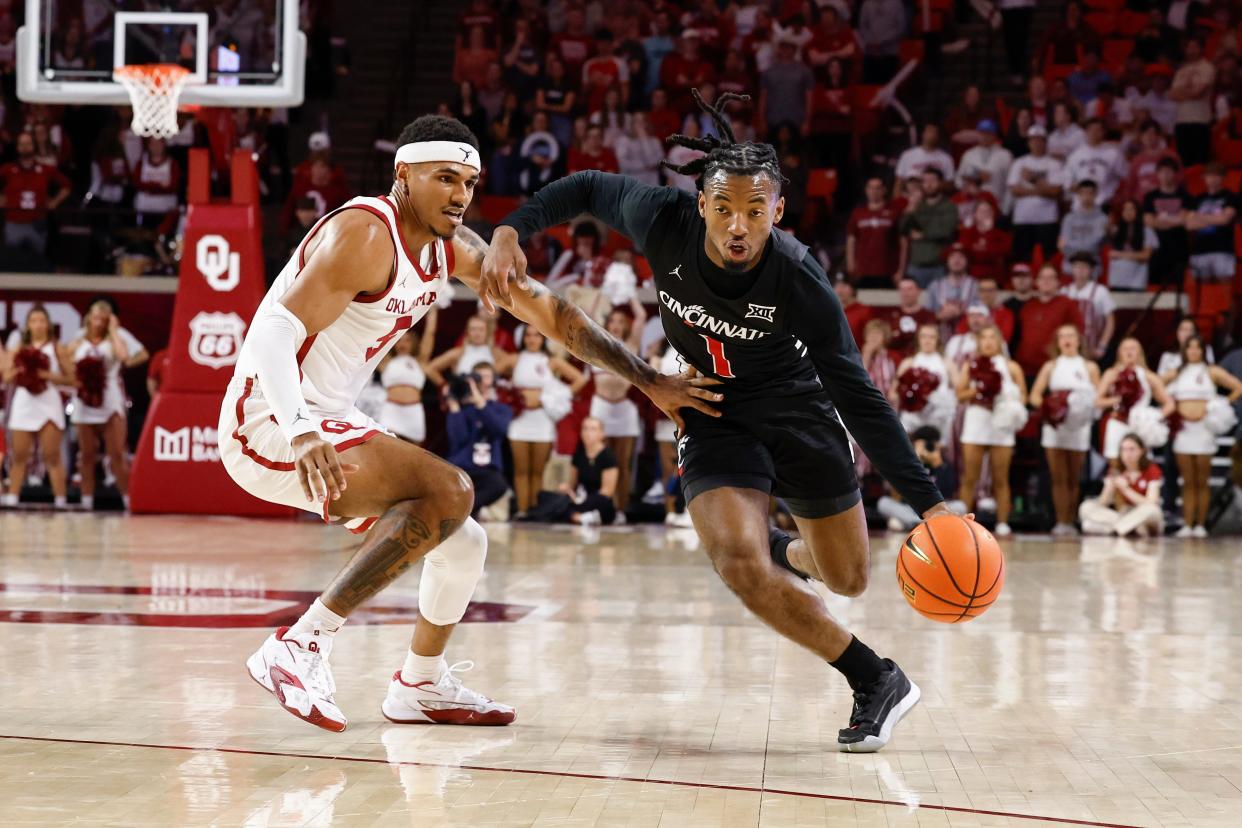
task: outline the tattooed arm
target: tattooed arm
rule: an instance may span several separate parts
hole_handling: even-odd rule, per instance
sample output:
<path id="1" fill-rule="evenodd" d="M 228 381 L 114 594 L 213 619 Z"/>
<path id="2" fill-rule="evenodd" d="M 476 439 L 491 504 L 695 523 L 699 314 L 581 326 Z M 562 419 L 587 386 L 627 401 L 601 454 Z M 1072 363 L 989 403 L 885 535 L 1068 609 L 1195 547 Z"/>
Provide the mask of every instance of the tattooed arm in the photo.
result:
<path id="1" fill-rule="evenodd" d="M 681 420 L 677 412 L 680 408 L 690 407 L 714 416 L 719 414 L 703 400 L 719 401 L 723 397 L 706 386 L 718 384 L 717 380 L 703 377 L 693 378 L 662 375 L 605 330 L 578 307 L 537 281 L 531 281 L 528 291 L 514 291 L 498 304 L 518 318 L 533 326 L 550 339 L 563 344 L 570 352 L 583 361 L 616 374 L 635 385 L 680 426 Z M 481 266 L 488 247 L 477 234 L 462 226 L 456 232 L 453 240 L 455 265 L 453 275 L 477 292 L 481 283 Z"/>

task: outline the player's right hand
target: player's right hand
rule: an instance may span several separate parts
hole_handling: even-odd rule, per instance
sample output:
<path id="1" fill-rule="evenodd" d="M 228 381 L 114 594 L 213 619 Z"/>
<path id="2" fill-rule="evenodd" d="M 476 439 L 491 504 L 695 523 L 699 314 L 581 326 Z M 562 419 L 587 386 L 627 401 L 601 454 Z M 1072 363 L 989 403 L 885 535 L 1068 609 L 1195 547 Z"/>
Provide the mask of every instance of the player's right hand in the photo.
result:
<path id="1" fill-rule="evenodd" d="M 323 503 L 331 495 L 331 500 L 338 500 L 347 487 L 345 475 L 355 472 L 360 468 L 357 464 L 341 462 L 333 445 L 312 431 L 293 438 L 294 466 L 307 501 Z"/>
<path id="2" fill-rule="evenodd" d="M 496 303 L 508 304 L 511 297 L 511 276 L 521 290 L 529 292 L 527 273 L 527 260 L 519 244 L 517 231 L 510 227 L 502 225 L 495 228 L 490 245 L 480 268 L 479 296 L 485 309 L 492 314 L 496 314 Z"/>

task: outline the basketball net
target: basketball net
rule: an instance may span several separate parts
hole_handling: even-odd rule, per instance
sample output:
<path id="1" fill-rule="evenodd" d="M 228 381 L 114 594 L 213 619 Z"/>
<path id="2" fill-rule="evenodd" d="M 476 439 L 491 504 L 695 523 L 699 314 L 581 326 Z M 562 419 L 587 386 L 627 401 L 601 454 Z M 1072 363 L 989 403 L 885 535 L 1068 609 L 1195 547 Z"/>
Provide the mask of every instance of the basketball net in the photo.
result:
<path id="1" fill-rule="evenodd" d="M 113 70 L 113 78 L 124 86 L 130 97 L 133 115 L 130 129 L 138 136 L 169 138 L 180 132 L 177 120 L 177 107 L 180 94 L 190 74 L 189 70 L 176 64 L 140 64 L 123 66 Z"/>

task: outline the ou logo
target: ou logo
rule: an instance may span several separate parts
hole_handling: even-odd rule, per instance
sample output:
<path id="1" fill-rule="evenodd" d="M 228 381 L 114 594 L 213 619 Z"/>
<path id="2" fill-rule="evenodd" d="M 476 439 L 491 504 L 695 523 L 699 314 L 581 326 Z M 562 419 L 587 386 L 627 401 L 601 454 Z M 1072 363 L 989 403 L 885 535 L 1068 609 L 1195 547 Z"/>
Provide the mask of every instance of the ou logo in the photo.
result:
<path id="1" fill-rule="evenodd" d="M 221 292 L 231 291 L 240 284 L 240 254 L 231 251 L 229 243 L 223 236 L 216 234 L 209 234 L 201 237 L 196 244 L 196 266 L 212 289 Z"/>
<path id="2" fill-rule="evenodd" d="M 327 419 L 322 421 L 321 426 L 322 430 L 328 433 L 337 434 L 343 434 L 351 430 L 359 429 L 363 426 L 354 425 L 345 421 L 337 420 Z"/>

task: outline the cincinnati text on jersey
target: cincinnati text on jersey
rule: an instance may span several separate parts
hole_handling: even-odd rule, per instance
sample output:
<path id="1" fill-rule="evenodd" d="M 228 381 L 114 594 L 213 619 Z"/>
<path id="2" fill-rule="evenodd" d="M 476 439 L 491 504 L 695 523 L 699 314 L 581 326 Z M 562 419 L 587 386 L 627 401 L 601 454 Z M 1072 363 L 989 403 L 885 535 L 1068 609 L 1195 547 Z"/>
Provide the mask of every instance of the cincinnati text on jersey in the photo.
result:
<path id="1" fill-rule="evenodd" d="M 731 338 L 754 341 L 768 336 L 771 332 L 733 324 L 716 318 L 708 313 L 702 305 L 684 305 L 665 291 L 660 291 L 659 295 L 662 303 L 689 326 L 705 328 L 716 334 Z"/>

